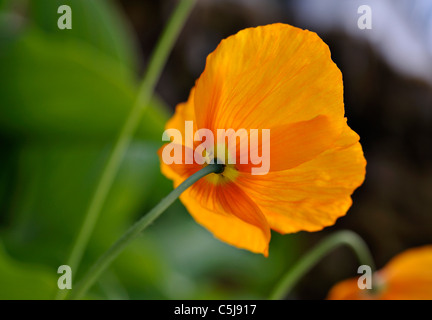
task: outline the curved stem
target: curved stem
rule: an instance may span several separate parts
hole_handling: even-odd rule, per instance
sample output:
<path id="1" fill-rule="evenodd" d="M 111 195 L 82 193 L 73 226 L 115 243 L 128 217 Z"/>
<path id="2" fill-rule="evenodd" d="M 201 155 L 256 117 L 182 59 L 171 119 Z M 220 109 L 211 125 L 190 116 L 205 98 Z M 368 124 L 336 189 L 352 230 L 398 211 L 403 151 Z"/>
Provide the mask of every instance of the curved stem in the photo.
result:
<path id="1" fill-rule="evenodd" d="M 352 231 L 339 231 L 325 239 L 304 256 L 286 273 L 270 295 L 269 299 L 274 300 L 281 300 L 290 292 L 300 279 L 303 276 L 320 260 L 332 250 L 342 245 L 347 245 L 355 254 L 359 262 L 365 265 L 369 265 L 374 272 L 375 266 L 374 261 L 366 244 L 362 238 Z"/>
<path id="2" fill-rule="evenodd" d="M 145 111 L 169 54 L 196 0 L 181 0 L 164 30 L 162 35 L 151 57 L 147 71 L 139 87 L 138 94 L 134 104 L 115 142 L 102 173 L 99 179 L 85 215 L 83 223 L 73 247 L 67 263 L 76 274 L 84 252 L 94 229 L 107 196 L 121 163 Z M 65 290 L 58 290 L 57 299 L 64 299 L 66 294 Z"/>
<path id="3" fill-rule="evenodd" d="M 150 211 L 124 233 L 124 235 L 105 252 L 99 259 L 89 270 L 83 278 L 73 290 L 71 294 L 71 299 L 77 299 L 81 298 L 101 274 L 124 249 L 129 243 L 133 240 L 150 224 L 156 219 L 188 188 L 194 183 L 203 177 L 211 173 L 220 173 L 223 169 L 223 165 L 219 164 L 210 164 L 197 172 L 188 178 L 162 200 Z"/>

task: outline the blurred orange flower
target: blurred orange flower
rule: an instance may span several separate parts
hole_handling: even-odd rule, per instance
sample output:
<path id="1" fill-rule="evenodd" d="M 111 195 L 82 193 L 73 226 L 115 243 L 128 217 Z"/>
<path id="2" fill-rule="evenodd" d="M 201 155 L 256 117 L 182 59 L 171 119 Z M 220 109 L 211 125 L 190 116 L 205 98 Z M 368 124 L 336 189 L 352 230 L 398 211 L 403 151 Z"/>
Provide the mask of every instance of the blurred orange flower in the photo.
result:
<path id="1" fill-rule="evenodd" d="M 251 164 L 226 165 L 223 173 L 209 175 L 196 183 L 183 194 L 180 199 L 197 222 L 207 228 L 219 239 L 237 247 L 246 249 L 267 256 L 271 229 L 284 234 L 303 230 L 316 231 L 333 224 L 337 218 L 344 215 L 351 205 L 351 194 L 364 180 L 366 163 L 359 140 L 359 136 L 348 127 L 344 114 L 342 73 L 332 61 L 328 46 L 314 33 L 284 24 L 274 24 L 243 30 L 221 42 L 214 52 L 207 57 L 206 67 L 191 92 L 187 102 L 179 104 L 165 128 L 178 129 L 185 136 L 185 121 L 193 121 L 195 130 L 202 128 L 210 129 L 216 134 L 216 129 L 270 129 L 271 160 L 270 171 L 267 175 L 251 175 Z M 189 176 L 204 166 L 196 164 L 166 164 L 162 161 L 161 170 L 177 186 Z"/>
<path id="2" fill-rule="evenodd" d="M 357 278 L 343 281 L 335 285 L 330 291 L 327 299 L 336 300 L 432 300 L 432 245 L 422 247 L 408 250 L 394 257 L 385 267 L 374 274 L 374 284 L 378 282 L 378 289 L 373 293 L 367 290 L 359 290 L 357 283 Z"/>

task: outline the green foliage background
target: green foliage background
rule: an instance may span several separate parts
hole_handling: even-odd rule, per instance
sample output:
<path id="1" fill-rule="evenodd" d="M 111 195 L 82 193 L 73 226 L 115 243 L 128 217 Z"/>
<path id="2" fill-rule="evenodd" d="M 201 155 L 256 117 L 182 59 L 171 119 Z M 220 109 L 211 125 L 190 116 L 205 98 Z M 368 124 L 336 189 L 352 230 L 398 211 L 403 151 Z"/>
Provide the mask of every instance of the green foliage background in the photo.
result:
<path id="1" fill-rule="evenodd" d="M 0 299 L 54 299 L 57 288 L 57 267 L 65 263 L 81 224 L 92 193 L 114 139 L 132 106 L 137 90 L 140 55 L 134 33 L 119 9 L 111 1 L 65 0 L 3 1 L 0 6 Z M 233 248 L 214 239 L 211 234 L 194 222 L 178 201 L 169 210 L 120 256 L 89 293 L 87 298 L 106 299 L 156 299 L 263 298 L 278 278 L 297 255 L 297 237 L 273 235 L 269 258 Z M 171 111 L 156 95 L 152 101 L 121 167 L 90 242 L 80 269 L 72 275 L 75 283 L 85 270 L 135 221 L 172 189 L 172 184 L 160 174 L 156 151 L 161 145 L 161 133 Z M 57 29 L 57 7 L 68 3 L 73 9 L 73 30 Z"/>

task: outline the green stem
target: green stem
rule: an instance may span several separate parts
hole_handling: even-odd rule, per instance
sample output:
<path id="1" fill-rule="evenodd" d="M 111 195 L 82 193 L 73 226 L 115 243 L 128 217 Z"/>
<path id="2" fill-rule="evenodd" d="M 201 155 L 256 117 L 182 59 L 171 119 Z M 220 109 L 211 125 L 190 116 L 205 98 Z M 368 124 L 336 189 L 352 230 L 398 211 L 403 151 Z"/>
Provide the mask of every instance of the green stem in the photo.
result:
<path id="1" fill-rule="evenodd" d="M 76 285 L 71 294 L 71 299 L 80 299 L 94 283 L 101 274 L 124 249 L 127 245 L 139 235 L 143 230 L 163 213 L 182 193 L 194 183 L 203 177 L 211 173 L 220 173 L 223 169 L 223 165 L 219 164 L 212 164 L 205 167 L 189 177 L 175 189 L 163 199 L 150 211 L 124 233 L 124 235 L 105 252 L 89 270 L 80 282 Z"/>
<path id="2" fill-rule="evenodd" d="M 139 87 L 138 95 L 132 108 L 116 140 L 103 171 L 98 182 L 92 197 L 81 228 L 73 247 L 67 263 L 76 275 L 78 269 L 83 255 L 92 234 L 109 191 L 110 190 L 121 163 L 145 111 L 169 54 L 196 0 L 181 0 L 164 30 L 160 39 L 151 57 L 147 71 Z M 63 290 L 58 290 L 57 299 L 64 299 L 67 293 Z"/>
<path id="3" fill-rule="evenodd" d="M 355 254 L 359 262 L 363 265 L 369 265 L 374 272 L 375 266 L 374 261 L 366 244 L 360 236 L 353 232 L 349 231 L 340 231 L 331 235 L 320 243 L 304 256 L 284 275 L 282 279 L 275 288 L 269 298 L 272 300 L 281 300 L 290 292 L 300 279 L 303 276 L 320 260 L 332 250 L 342 245 L 347 245 Z"/>

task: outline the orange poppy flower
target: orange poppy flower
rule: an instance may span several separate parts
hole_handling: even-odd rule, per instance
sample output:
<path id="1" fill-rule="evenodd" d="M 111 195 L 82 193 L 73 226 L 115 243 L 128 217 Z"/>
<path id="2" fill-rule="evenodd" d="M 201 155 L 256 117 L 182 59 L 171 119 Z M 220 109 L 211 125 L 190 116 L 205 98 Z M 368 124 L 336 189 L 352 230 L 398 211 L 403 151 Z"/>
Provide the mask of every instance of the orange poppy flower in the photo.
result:
<path id="1" fill-rule="evenodd" d="M 375 292 L 359 289 L 357 283 L 357 278 L 349 279 L 336 284 L 330 291 L 327 299 L 336 300 L 432 300 L 432 245 L 429 245 L 408 250 L 394 257 L 385 267 L 374 274 L 374 280 L 372 286 L 377 281 L 379 286 Z"/>
<path id="2" fill-rule="evenodd" d="M 166 128 L 177 129 L 185 136 L 185 121 L 193 121 L 194 129 L 207 128 L 216 134 L 216 129 L 270 129 L 270 171 L 264 175 L 251 175 L 252 164 L 227 164 L 222 173 L 209 175 L 199 181 L 181 195 L 181 200 L 195 220 L 213 233 L 215 237 L 237 247 L 268 255 L 271 229 L 284 234 L 303 230 L 316 231 L 333 224 L 337 218 L 344 215 L 351 205 L 351 194 L 364 180 L 366 162 L 364 158 L 358 135 L 349 128 L 344 117 L 342 73 L 331 60 L 329 47 L 314 33 L 284 24 L 273 24 L 243 30 L 221 42 L 214 52 L 207 57 L 205 69 L 191 91 L 188 101 L 177 106 L 174 116 L 168 121 Z M 175 187 L 204 165 L 195 164 L 165 164 L 162 160 L 161 167 L 163 174 L 174 181 Z"/>

